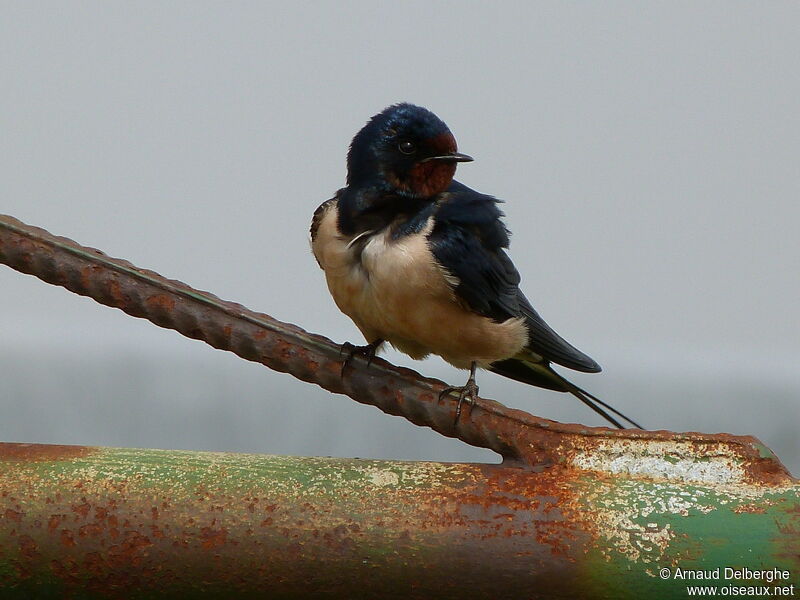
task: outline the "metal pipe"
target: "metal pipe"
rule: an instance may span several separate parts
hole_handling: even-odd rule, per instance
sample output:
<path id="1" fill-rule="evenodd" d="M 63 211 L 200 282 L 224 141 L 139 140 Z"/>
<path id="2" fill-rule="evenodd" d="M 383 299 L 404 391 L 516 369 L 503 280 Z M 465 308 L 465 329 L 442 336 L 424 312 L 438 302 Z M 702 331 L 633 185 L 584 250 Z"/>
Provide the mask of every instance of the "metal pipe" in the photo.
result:
<path id="1" fill-rule="evenodd" d="M 659 480 L 555 466 L 540 471 L 510 466 L 262 456 L 238 454 L 15 444 L 0 444 L 0 593 L 1 597 L 94 598 L 458 598 L 686 598 L 688 581 L 661 578 L 661 569 L 777 569 L 791 574 L 774 584 L 800 585 L 800 485 L 762 485 L 743 482 L 721 485 Z M 764 585 L 766 581 L 717 581 L 710 584 Z"/>

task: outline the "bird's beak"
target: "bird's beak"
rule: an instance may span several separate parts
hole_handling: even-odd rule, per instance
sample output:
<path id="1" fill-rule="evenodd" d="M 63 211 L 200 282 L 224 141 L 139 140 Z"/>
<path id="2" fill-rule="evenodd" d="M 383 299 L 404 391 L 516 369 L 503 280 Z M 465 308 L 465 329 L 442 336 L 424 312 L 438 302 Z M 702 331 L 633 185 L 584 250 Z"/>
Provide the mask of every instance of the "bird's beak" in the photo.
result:
<path id="1" fill-rule="evenodd" d="M 457 152 L 453 152 L 447 154 L 434 156 L 426 158 L 419 162 L 425 162 L 433 160 L 438 160 L 448 162 L 470 162 L 474 160 L 471 156 L 461 153 Z"/>

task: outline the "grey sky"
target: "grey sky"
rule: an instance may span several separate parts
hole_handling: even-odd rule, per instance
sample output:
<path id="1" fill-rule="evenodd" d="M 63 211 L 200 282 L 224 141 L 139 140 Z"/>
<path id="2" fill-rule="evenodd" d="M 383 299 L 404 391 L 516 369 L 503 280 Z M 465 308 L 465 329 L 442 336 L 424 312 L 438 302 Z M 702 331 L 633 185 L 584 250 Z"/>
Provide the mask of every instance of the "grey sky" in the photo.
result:
<path id="1" fill-rule="evenodd" d="M 457 179 L 502 199 L 513 236 L 511 252 L 533 304 L 557 330 L 604 365 L 604 374 L 574 378 L 648 425 L 662 428 L 756 432 L 787 461 L 800 465 L 798 442 L 800 254 L 796 231 L 800 216 L 799 5 L 795 3 L 428 3 L 48 3 L 4 2 L 0 31 L 0 175 L 3 212 L 338 340 L 359 341 L 355 327 L 335 309 L 307 245 L 307 227 L 313 209 L 343 184 L 346 144 L 368 117 L 395 101 L 424 104 L 444 119 L 475 162 L 459 167 Z M 0 348 L 19 359 L 37 351 L 51 354 L 47 376 L 55 377 L 60 356 L 89 356 L 73 370 L 97 371 L 97 361 L 130 355 L 228 370 L 231 386 L 199 408 L 186 399 L 194 420 L 205 410 L 236 412 L 238 399 L 278 389 L 304 403 L 298 429 L 310 431 L 329 407 L 373 428 L 395 420 L 276 374 L 261 374 L 203 346 L 3 268 L 0 272 Z M 484 394 L 547 417 L 599 423 L 566 396 L 530 390 L 485 373 L 479 378 Z M 244 444 L 236 448 L 264 452 L 382 454 L 381 435 L 343 446 Z M 172 446 L 170 435 L 105 437 L 96 426 L 74 442 Z M 465 376 L 433 360 L 421 364 L 390 353 L 389 358 L 459 384 Z M 250 420 L 288 418 L 295 399 L 276 399 Z M 52 424 L 22 427 L 32 441 L 63 441 Z M 171 399 L 133 385 L 140 402 L 163 406 Z M 64 412 L 70 405 L 56 381 L 48 393 Z M 185 447 L 213 447 L 207 438 L 185 438 Z M 7 413 L 16 405 L 9 386 L 1 399 Z M 387 454 L 405 457 L 401 435 Z M 19 429 L 9 423 L 0 438 L 11 441 Z M 25 379 L 15 391 L 35 397 Z M 188 367 L 175 368 L 187 382 L 194 378 Z"/>

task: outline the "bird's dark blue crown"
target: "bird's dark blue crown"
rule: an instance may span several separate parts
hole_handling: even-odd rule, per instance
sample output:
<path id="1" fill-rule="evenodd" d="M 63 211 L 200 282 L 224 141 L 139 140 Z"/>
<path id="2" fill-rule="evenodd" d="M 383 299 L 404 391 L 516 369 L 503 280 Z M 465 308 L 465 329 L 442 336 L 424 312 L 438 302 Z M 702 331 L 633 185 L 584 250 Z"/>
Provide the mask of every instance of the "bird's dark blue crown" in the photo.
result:
<path id="1" fill-rule="evenodd" d="M 447 125 L 432 112 L 425 108 L 408 103 L 400 103 L 388 107 L 371 118 L 363 128 L 356 134 L 351 143 L 347 158 L 348 175 L 347 180 L 348 184 L 367 178 L 376 172 L 376 164 L 379 160 L 381 148 L 398 140 L 398 136 L 405 136 L 414 139 L 430 139 L 449 131 Z"/>

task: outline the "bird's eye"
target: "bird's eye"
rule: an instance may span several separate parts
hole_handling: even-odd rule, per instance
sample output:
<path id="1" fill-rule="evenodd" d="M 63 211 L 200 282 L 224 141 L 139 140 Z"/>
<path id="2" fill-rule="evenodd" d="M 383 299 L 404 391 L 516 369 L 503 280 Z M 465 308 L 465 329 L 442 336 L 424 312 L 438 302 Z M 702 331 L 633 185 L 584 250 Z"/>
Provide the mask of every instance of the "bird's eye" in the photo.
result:
<path id="1" fill-rule="evenodd" d="M 398 148 L 402 153 L 408 155 L 412 154 L 416 151 L 416 147 L 414 143 L 406 140 L 399 143 Z"/>

